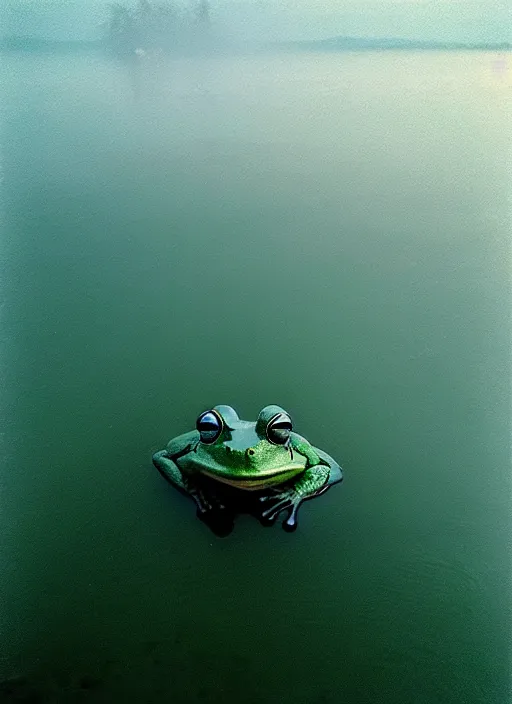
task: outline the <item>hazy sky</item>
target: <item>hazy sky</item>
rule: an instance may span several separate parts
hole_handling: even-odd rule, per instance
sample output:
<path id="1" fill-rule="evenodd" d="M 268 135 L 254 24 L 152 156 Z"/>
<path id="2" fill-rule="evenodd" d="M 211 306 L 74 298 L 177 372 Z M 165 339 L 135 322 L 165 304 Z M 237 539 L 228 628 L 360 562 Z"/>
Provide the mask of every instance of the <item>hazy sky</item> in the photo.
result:
<path id="1" fill-rule="evenodd" d="M 510 41 L 512 37 L 512 0 L 211 0 L 212 16 L 218 26 L 227 28 L 238 35 L 253 39 L 275 39 L 318 38 L 340 35 L 374 37 L 394 37 L 470 41 Z M 0 0 L 0 33 L 35 34 L 56 38 L 85 38 L 98 36 L 98 26 L 104 18 L 106 3 L 99 0 Z M 126 5 L 134 4 L 134 0 L 126 0 Z"/>

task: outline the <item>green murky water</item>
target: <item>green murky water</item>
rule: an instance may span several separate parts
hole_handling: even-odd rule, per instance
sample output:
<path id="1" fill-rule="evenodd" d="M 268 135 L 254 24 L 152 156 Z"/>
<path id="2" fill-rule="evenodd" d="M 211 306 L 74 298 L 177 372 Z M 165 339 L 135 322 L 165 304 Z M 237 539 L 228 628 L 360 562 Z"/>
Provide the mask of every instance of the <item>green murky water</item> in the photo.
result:
<path id="1" fill-rule="evenodd" d="M 0 154 L 1 367 L 0 676 L 19 679 L 0 689 L 2 701 L 351 703 L 357 704 L 504 704 L 509 698 L 510 398 L 509 114 L 510 87 L 493 54 L 427 54 L 406 52 L 169 61 L 132 70 L 97 57 L 3 56 L 1 65 Z M 194 424 L 198 412 L 215 403 L 229 403 L 250 420 L 269 402 L 289 409 L 299 431 L 344 464 L 346 481 L 302 509 L 299 531 L 292 536 L 243 516 L 228 539 L 215 538 L 194 516 L 194 506 L 165 483 L 151 464 L 151 453 Z"/>

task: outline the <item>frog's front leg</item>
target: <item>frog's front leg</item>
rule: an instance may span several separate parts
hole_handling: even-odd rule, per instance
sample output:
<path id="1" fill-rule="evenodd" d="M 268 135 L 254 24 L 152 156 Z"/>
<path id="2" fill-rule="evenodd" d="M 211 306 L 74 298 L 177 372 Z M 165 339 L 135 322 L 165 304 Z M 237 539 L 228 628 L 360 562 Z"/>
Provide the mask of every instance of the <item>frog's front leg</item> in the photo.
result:
<path id="1" fill-rule="evenodd" d="M 170 455 L 167 449 L 164 449 L 155 453 L 152 458 L 153 463 L 165 479 L 172 483 L 173 485 L 184 493 L 190 494 L 189 490 L 185 482 L 181 471 L 175 460 L 181 455 Z M 190 451 L 187 447 L 186 452 Z"/>
<path id="2" fill-rule="evenodd" d="M 234 516 L 226 507 L 216 492 L 212 491 L 210 487 L 206 487 L 198 478 L 181 470 L 177 462 L 178 458 L 193 450 L 193 445 L 175 453 L 170 453 L 168 449 L 153 454 L 153 463 L 164 477 L 183 493 L 192 498 L 196 504 L 198 517 L 204 522 L 218 535 L 227 535 L 232 529 Z"/>
<path id="3" fill-rule="evenodd" d="M 205 491 L 193 474 L 188 474 L 182 471 L 177 462 L 179 458 L 189 453 L 194 448 L 191 446 L 171 455 L 168 449 L 158 452 L 153 455 L 153 463 L 165 478 L 181 491 L 192 498 L 196 503 L 199 514 L 203 515 L 214 509 L 224 509 L 223 504 L 210 492 Z"/>
<path id="4" fill-rule="evenodd" d="M 283 528 L 290 532 L 297 528 L 297 513 L 302 503 L 307 500 L 319 495 L 329 488 L 329 482 L 330 468 L 323 464 L 319 464 L 305 470 L 295 482 L 273 489 L 271 494 L 259 498 L 264 508 L 260 515 L 260 520 L 265 524 L 272 524 L 276 519 L 281 511 L 288 509 L 288 516 L 283 524 Z"/>

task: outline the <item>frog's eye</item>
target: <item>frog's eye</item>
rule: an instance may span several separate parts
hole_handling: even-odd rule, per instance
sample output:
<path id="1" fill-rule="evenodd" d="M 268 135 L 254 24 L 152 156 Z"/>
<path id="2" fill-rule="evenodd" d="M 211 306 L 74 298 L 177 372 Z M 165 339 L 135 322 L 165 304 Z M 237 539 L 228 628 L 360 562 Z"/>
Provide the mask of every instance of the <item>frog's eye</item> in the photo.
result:
<path id="1" fill-rule="evenodd" d="M 215 442 L 222 432 L 223 426 L 222 418 L 220 416 L 216 411 L 211 410 L 203 413 L 199 416 L 196 423 L 196 427 L 200 434 L 201 443 L 209 444 Z"/>
<path id="2" fill-rule="evenodd" d="M 283 413 L 280 413 L 270 419 L 267 425 L 266 430 L 267 439 L 273 444 L 280 445 L 286 444 L 289 439 L 292 428 L 292 422 L 289 416 Z"/>

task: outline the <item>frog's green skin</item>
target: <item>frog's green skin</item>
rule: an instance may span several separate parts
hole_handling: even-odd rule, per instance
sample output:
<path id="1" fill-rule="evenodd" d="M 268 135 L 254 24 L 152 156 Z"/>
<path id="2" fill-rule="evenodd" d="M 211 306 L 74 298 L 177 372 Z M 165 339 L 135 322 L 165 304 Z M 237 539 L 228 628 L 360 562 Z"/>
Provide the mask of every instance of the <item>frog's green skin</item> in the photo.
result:
<path id="1" fill-rule="evenodd" d="M 265 407 L 260 413 L 257 422 L 242 421 L 231 406 L 219 405 L 213 409 L 223 420 L 223 431 L 212 444 L 203 443 L 197 429 L 172 439 L 165 449 L 154 454 L 153 463 L 172 484 L 195 500 L 200 518 L 207 520 L 209 514 L 224 515 L 230 524 L 236 511 L 232 502 L 250 503 L 252 510 L 263 523 L 272 524 L 282 510 L 288 510 L 288 517 L 282 526 L 287 530 L 294 530 L 297 525 L 297 511 L 302 502 L 318 495 L 343 478 L 341 468 L 329 455 L 311 445 L 305 438 L 291 431 L 286 445 L 272 444 L 267 437 L 267 425 L 276 415 L 287 412 L 275 405 Z"/>

